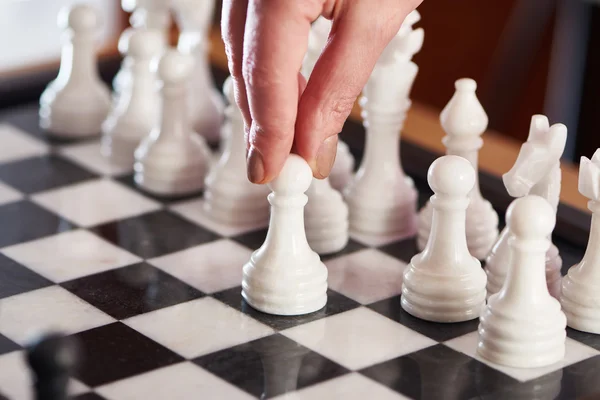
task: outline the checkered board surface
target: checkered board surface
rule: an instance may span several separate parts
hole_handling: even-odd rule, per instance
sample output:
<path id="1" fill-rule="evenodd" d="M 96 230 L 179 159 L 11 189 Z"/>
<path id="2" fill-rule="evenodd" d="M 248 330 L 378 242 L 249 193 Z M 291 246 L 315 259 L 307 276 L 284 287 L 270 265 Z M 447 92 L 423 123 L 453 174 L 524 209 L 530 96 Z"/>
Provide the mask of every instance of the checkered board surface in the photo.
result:
<path id="1" fill-rule="evenodd" d="M 202 196 L 169 201 L 154 198 L 135 189 L 130 171 L 115 169 L 100 156 L 98 142 L 52 143 L 37 129 L 36 107 L 27 107 L 4 114 L 0 124 L 0 394 L 10 399 L 31 399 L 31 377 L 24 358 L 24 349 L 37 335 L 54 329 L 77 337 L 84 347 L 84 361 L 70 387 L 76 399 L 220 399 L 237 400 L 264 398 L 293 399 L 549 399 L 600 398 L 600 338 L 569 330 L 566 359 L 549 368 L 523 370 L 500 367 L 479 359 L 475 353 L 477 321 L 454 324 L 434 324 L 415 319 L 401 310 L 399 296 L 403 268 L 415 252 L 414 242 L 406 241 L 369 246 L 353 239 L 341 253 L 323 258 L 329 270 L 329 299 L 325 309 L 303 317 L 274 317 L 257 312 L 245 304 L 240 294 L 241 267 L 264 239 L 266 227 L 228 228 L 211 223 L 202 212 Z M 582 249 L 562 249 L 564 259 L 580 257 Z"/>

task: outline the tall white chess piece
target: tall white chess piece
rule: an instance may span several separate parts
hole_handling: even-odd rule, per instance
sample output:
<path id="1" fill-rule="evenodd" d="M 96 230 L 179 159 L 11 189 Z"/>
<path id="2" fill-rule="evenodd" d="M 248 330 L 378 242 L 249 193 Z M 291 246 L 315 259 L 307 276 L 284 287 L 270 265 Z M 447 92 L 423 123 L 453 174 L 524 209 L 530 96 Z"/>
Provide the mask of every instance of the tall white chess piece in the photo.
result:
<path id="1" fill-rule="evenodd" d="M 101 20 L 98 10 L 89 5 L 79 4 L 69 8 L 63 9 L 59 15 L 58 22 L 59 27 L 64 30 L 60 69 L 57 77 L 46 88 L 40 98 L 40 127 L 55 136 L 71 138 L 79 138 L 99 135 L 101 131 L 101 126 L 108 114 L 111 106 L 110 90 L 106 84 L 101 81 L 97 68 L 96 35 L 101 26 Z"/>
<path id="2" fill-rule="evenodd" d="M 489 298 L 480 318 L 478 353 L 484 358 L 494 363 L 506 366 L 520 368 L 532 368 L 548 366 L 560 361 L 565 356 L 566 326 L 566 318 L 559 301 L 549 294 L 545 276 L 545 258 L 550 245 L 548 238 L 554 228 L 556 218 L 554 208 L 543 198 L 533 194 L 514 200 L 507 210 L 507 222 L 510 237 L 508 243 L 511 250 L 510 261 L 506 278 L 501 290 Z"/>
<path id="3" fill-rule="evenodd" d="M 581 157 L 579 177 L 579 192 L 589 199 L 588 207 L 592 213 L 591 228 L 586 251 L 582 260 L 577 264 L 571 267 L 562 281 L 562 293 L 560 299 L 563 310 L 566 315 L 569 327 L 582 331 L 596 334 L 600 334 L 600 225 L 599 221 L 600 209 L 600 150 L 596 150 L 591 160 L 585 157 Z"/>
<path id="4" fill-rule="evenodd" d="M 227 119 L 230 125 L 231 137 L 219 160 L 213 165 L 205 179 L 204 209 L 209 217 L 219 222 L 229 225 L 237 225 L 241 226 L 254 225 L 266 226 L 269 219 L 269 204 L 267 200 L 269 189 L 266 185 L 259 185 L 253 184 L 248 180 L 246 172 L 244 129 L 243 115 L 234 100 L 232 77 L 228 77 L 224 84 L 224 91 L 229 101 L 229 105 L 226 110 Z"/>
<path id="5" fill-rule="evenodd" d="M 308 200 L 305 194 L 313 179 L 311 167 L 299 156 L 291 154 L 286 161 L 278 177 L 268 184 L 272 191 L 268 198 L 271 205 L 271 216 L 267 236 L 262 246 L 254 252 L 243 268 L 242 296 L 254 308 L 263 312 L 278 315 L 298 315 L 314 312 L 325 306 L 327 299 L 327 269 L 320 259 L 319 255 L 311 249 L 308 243 L 304 227 L 304 208 Z"/>
<path id="6" fill-rule="evenodd" d="M 558 206 L 561 186 L 561 174 L 560 161 L 566 144 L 567 134 L 567 127 L 561 123 L 550 126 L 547 117 L 540 115 L 534 115 L 531 120 L 529 133 L 527 141 L 523 144 L 513 167 L 502 178 L 509 194 L 514 197 L 522 197 L 529 194 L 538 195 L 546 199 L 556 212 Z M 486 265 L 485 269 L 488 275 L 488 295 L 498 292 L 504 283 L 508 267 L 510 252 L 508 246 L 509 236 L 507 227 L 501 233 L 486 260 Z M 557 247 L 552 242 L 546 257 L 546 278 L 549 291 L 557 299 L 560 294 L 562 260 Z"/>
<path id="7" fill-rule="evenodd" d="M 179 196 L 193 193 L 198 191 L 204 187 L 204 179 L 209 168 L 212 155 L 202 136 L 192 131 L 187 112 L 186 102 L 187 94 L 187 85 L 194 65 L 192 59 L 172 48 L 162 57 L 158 66 L 158 77 L 161 82 L 162 108 L 160 125 L 151 131 L 148 137 L 143 140 L 135 152 L 134 177 L 136 184 L 148 192 L 162 196 Z"/>
<path id="8" fill-rule="evenodd" d="M 401 165 L 399 151 L 399 141 L 406 114 L 411 104 L 409 94 L 418 71 L 418 66 L 410 60 L 414 54 L 419 51 L 423 43 L 423 29 L 414 30 L 402 28 L 383 52 L 374 69 L 370 78 L 363 91 L 363 96 L 360 101 L 363 111 L 363 118 L 366 131 L 366 140 L 364 156 L 355 177 L 345 190 L 344 194 L 350 210 L 350 234 L 366 243 L 373 244 L 410 237 L 416 233 L 417 227 L 416 219 L 417 193 L 412 179 L 405 174 Z"/>
<path id="9" fill-rule="evenodd" d="M 401 303 L 403 309 L 412 315 L 428 321 L 449 323 L 471 320 L 478 317 L 486 297 L 486 276 L 479 261 L 470 254 L 467 246 L 465 226 L 467 208 L 470 202 L 469 195 L 476 181 L 475 171 L 468 161 L 458 156 L 448 155 L 436 159 L 428 170 L 428 183 L 434 193 L 430 200 L 433 212 L 431 232 L 424 250 L 412 258 L 404 273 Z"/>
<path id="10" fill-rule="evenodd" d="M 182 53 L 192 55 L 196 63 L 190 83 L 189 102 L 188 106 L 194 130 L 202 135 L 208 142 L 215 143 L 221 139 L 221 128 L 224 117 L 225 102 L 222 95 L 216 86 L 210 71 L 209 53 L 210 47 L 209 33 L 215 6 L 215 0 L 174 0 L 174 5 L 176 20 L 181 31 L 177 47 Z"/>
<path id="11" fill-rule="evenodd" d="M 447 154 L 461 156 L 470 161 L 477 173 L 476 183 L 470 195 L 471 201 L 467 210 L 466 230 L 468 247 L 471 254 L 481 260 L 487 256 L 498 236 L 498 227 L 499 219 L 490 202 L 484 199 L 480 191 L 478 175 L 478 152 L 484 143 L 481 136 L 487 128 L 488 118 L 476 95 L 477 84 L 473 79 L 464 78 L 455 81 L 455 93 L 440 115 L 441 124 L 446 133 L 443 142 L 447 150 Z M 431 219 L 432 211 L 431 206 L 428 202 L 420 212 L 417 244 L 419 249 L 424 249 L 431 228 Z"/>

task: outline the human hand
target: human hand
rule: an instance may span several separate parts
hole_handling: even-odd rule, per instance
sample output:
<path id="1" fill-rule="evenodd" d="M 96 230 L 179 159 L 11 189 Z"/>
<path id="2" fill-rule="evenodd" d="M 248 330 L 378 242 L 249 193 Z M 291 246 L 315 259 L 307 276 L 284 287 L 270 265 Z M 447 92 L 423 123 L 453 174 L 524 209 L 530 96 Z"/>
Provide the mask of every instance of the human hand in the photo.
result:
<path id="1" fill-rule="evenodd" d="M 380 54 L 398 31 L 406 16 L 420 4 L 423 0 L 224 0 L 221 29 L 235 90 L 235 97 L 244 117 L 246 132 L 248 178 L 254 183 L 267 183 L 277 176 L 292 148 L 309 163 L 316 178 L 323 178 L 329 175 L 335 158 L 338 136 L 357 98 L 368 79 Z M 333 21 L 329 40 L 307 83 L 300 71 L 306 51 L 311 23 L 321 15 Z"/>

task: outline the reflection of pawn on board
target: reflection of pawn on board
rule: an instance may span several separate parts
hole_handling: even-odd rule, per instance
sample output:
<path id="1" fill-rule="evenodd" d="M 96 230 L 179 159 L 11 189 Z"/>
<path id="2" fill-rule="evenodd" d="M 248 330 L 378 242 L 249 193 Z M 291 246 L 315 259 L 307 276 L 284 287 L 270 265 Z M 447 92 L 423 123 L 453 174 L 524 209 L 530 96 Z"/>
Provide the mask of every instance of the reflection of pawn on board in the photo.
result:
<path id="1" fill-rule="evenodd" d="M 473 190 L 470 194 L 471 201 L 467 210 L 466 229 L 468 247 L 471 254 L 481 260 L 486 257 L 498 237 L 498 216 L 491 203 L 482 197 L 479 187 L 478 178 L 478 152 L 483 144 L 481 136 L 487 127 L 488 118 L 476 95 L 476 82 L 471 79 L 459 79 L 455 84 L 455 93 L 440 115 L 441 124 L 446 133 L 443 142 L 449 154 L 463 157 L 470 161 L 476 172 L 476 182 Z M 417 243 L 420 251 L 424 248 L 430 231 L 432 210 L 431 205 L 428 204 L 420 211 L 418 237 Z"/>
<path id="2" fill-rule="evenodd" d="M 521 148 L 515 164 L 510 171 L 503 175 L 503 180 L 509 194 L 514 197 L 522 197 L 529 194 L 538 195 L 546 199 L 556 212 L 558 206 L 561 186 L 561 173 L 560 162 L 566 142 L 567 134 L 567 128 L 562 124 L 549 125 L 548 119 L 542 115 L 533 115 L 528 138 Z M 501 233 L 486 260 L 486 271 L 488 275 L 488 295 L 494 294 L 500 290 L 505 280 L 510 256 L 508 226 Z M 546 278 L 549 291 L 555 298 L 559 298 L 560 292 L 562 259 L 556 246 L 552 243 L 546 256 Z"/>
<path id="3" fill-rule="evenodd" d="M 555 213 L 551 205 L 543 198 L 534 194 L 514 200 L 507 210 L 507 224 L 510 232 L 509 245 L 511 254 L 507 277 L 500 292 L 490 296 L 480 318 L 478 353 L 483 357 L 494 363 L 510 367 L 525 368 L 543 367 L 560 361 L 565 356 L 566 326 L 566 318 L 558 301 L 550 295 L 546 284 L 545 271 L 545 263 L 546 253 L 551 244 L 548 238 L 555 225 Z"/>
<path id="4" fill-rule="evenodd" d="M 433 212 L 431 232 L 424 250 L 413 257 L 404 274 L 401 303 L 404 310 L 416 317 L 433 322 L 457 322 L 471 320 L 478 317 L 486 297 L 486 276 L 479 261 L 468 252 L 465 228 L 466 210 L 470 201 L 469 194 L 472 190 L 476 180 L 475 172 L 470 163 L 462 157 L 449 155 L 439 158 L 432 163 L 428 172 L 428 182 L 434 193 L 430 200 Z"/>
<path id="5" fill-rule="evenodd" d="M 128 30 L 120 37 L 119 48 L 126 51 L 126 56 L 131 62 L 129 69 L 132 74 L 132 80 L 130 84 L 123 87 L 120 95 L 115 99 L 112 111 L 103 124 L 102 153 L 116 164 L 126 167 L 132 167 L 134 162 L 134 151 L 140 143 L 159 122 L 160 104 L 160 98 L 157 88 L 156 74 L 152 66 L 153 61 L 162 50 L 163 46 L 161 34 L 157 31 L 142 28 Z"/>
<path id="6" fill-rule="evenodd" d="M 278 177 L 268 185 L 273 191 L 268 197 L 271 207 L 271 216 L 267 236 L 262 246 L 254 252 L 243 268 L 242 294 L 247 303 L 257 310 L 270 314 L 283 315 L 299 315 L 314 312 L 325 306 L 327 299 L 327 270 L 317 253 L 310 248 L 305 235 L 303 209 L 307 202 L 306 192 L 313 178 L 311 169 L 304 159 L 292 153 L 286 161 Z"/>
<path id="7" fill-rule="evenodd" d="M 80 352 L 79 343 L 70 338 L 55 334 L 49 334 L 44 337 L 38 342 L 32 345 L 27 351 L 27 361 L 33 373 L 35 397 L 38 400 L 68 400 L 69 379 L 80 362 Z"/>
<path id="8" fill-rule="evenodd" d="M 585 157 L 581 157 L 579 177 L 579 192 L 589 199 L 588 206 L 592 214 L 590 233 L 585 254 L 581 261 L 569 269 L 562 282 L 562 292 L 560 300 L 568 322 L 569 327 L 582 331 L 596 334 L 600 334 L 600 225 L 599 221 L 600 205 L 600 150 L 596 150 L 591 160 Z"/>
<path id="9" fill-rule="evenodd" d="M 162 108 L 160 126 L 153 129 L 147 138 L 143 140 L 135 152 L 134 178 L 137 185 L 149 193 L 162 196 L 179 196 L 193 193 L 202 189 L 211 158 L 210 152 L 203 138 L 191 130 L 186 106 L 187 84 L 193 68 L 193 60 L 175 50 L 169 50 L 161 59 L 158 66 L 158 77 L 161 82 Z"/>
<path id="10" fill-rule="evenodd" d="M 246 168 L 244 130 L 244 123 L 242 114 L 234 99 L 232 78 L 228 77 L 224 85 L 224 91 L 229 101 L 229 105 L 226 110 L 232 137 L 227 142 L 224 150 L 219 160 L 213 165 L 205 179 L 204 206 L 207 215 L 220 222 L 230 225 L 266 225 L 269 218 L 269 205 L 267 198 L 270 189 L 265 185 L 254 185 L 247 179 Z"/>
<path id="11" fill-rule="evenodd" d="M 57 78 L 48 85 L 40 98 L 40 126 L 50 134 L 58 137 L 75 138 L 94 136 L 100 134 L 102 124 L 109 112 L 111 103 L 110 90 L 100 79 L 96 63 L 97 62 L 95 36 L 98 32 L 101 24 L 98 11 L 88 5 L 80 4 L 64 10 L 59 14 L 59 26 L 65 30 L 60 69 Z"/>

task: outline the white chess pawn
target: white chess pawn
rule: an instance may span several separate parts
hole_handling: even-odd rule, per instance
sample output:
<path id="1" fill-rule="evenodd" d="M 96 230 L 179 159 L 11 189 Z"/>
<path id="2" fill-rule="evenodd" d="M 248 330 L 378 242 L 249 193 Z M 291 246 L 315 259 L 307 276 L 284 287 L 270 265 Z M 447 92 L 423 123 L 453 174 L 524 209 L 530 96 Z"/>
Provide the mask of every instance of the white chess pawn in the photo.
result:
<path id="1" fill-rule="evenodd" d="M 278 177 L 268 185 L 273 191 L 268 197 L 271 207 L 271 216 L 267 236 L 262 246 L 252 254 L 251 258 L 243 267 L 242 295 L 249 305 L 262 312 L 279 315 L 299 315 L 314 312 L 325 306 L 327 299 L 327 271 L 318 254 L 311 249 L 307 241 L 304 226 L 304 207 L 307 202 L 306 192 L 311 184 L 313 178 L 311 169 L 305 160 L 292 153 L 286 161 Z"/>
<path id="2" fill-rule="evenodd" d="M 107 85 L 101 81 L 96 64 L 97 60 L 95 37 L 101 25 L 100 17 L 98 11 L 89 5 L 80 4 L 74 6 L 70 9 L 63 9 L 59 16 L 59 26 L 65 30 L 65 40 L 63 44 L 60 69 L 57 78 L 49 84 L 40 98 L 40 126 L 50 134 L 61 137 L 76 138 L 95 136 L 100 134 L 102 124 L 109 112 L 111 104 L 110 91 Z"/>
<path id="3" fill-rule="evenodd" d="M 481 260 L 485 258 L 498 238 L 498 216 L 491 203 L 483 198 L 480 191 L 478 179 L 478 152 L 483 144 L 481 136 L 487 128 L 488 118 L 476 95 L 477 84 L 474 80 L 465 78 L 455 81 L 455 93 L 442 112 L 440 118 L 442 126 L 447 134 L 443 140 L 448 155 L 457 155 L 465 158 L 470 161 L 476 172 L 476 182 L 474 188 L 470 194 L 471 201 L 467 212 L 466 228 L 468 248 L 471 254 Z M 427 204 L 419 213 L 418 248 L 424 249 L 431 227 L 431 206 Z"/>
<path id="4" fill-rule="evenodd" d="M 560 300 L 568 322 L 569 327 L 582 331 L 596 334 L 600 334 L 600 225 L 599 221 L 600 209 L 600 150 L 596 150 L 591 160 L 585 157 L 581 157 L 579 177 L 579 192 L 590 199 L 588 207 L 592 213 L 592 217 L 588 244 L 583 259 L 577 264 L 571 267 L 562 282 L 562 292 Z"/>
<path id="5" fill-rule="evenodd" d="M 322 179 L 318 179 L 314 178 L 306 194 L 308 197 L 308 203 L 304 209 L 306 234 L 309 245 L 312 249 L 319 254 L 329 254 L 337 252 L 341 250 L 345 247 L 349 240 L 348 227 L 348 207 L 344 201 L 342 195 L 331 186 L 328 178 Z"/>
<path id="6" fill-rule="evenodd" d="M 161 59 L 158 66 L 158 76 L 162 83 L 162 116 L 160 126 L 152 130 L 149 136 L 145 138 L 135 152 L 134 177 L 136 184 L 148 192 L 163 196 L 179 196 L 196 192 L 203 188 L 205 177 L 211 161 L 211 154 L 203 138 L 191 130 L 186 107 L 187 85 L 193 66 L 193 60 L 175 50 L 170 50 Z"/>
<path id="7" fill-rule="evenodd" d="M 458 156 L 449 155 L 436 159 L 432 164 L 428 172 L 428 183 L 435 194 L 430 199 L 433 210 L 431 234 L 423 251 L 413 257 L 404 274 L 401 303 L 403 309 L 415 317 L 434 322 L 457 322 L 471 320 L 478 317 L 486 297 L 486 277 L 479 260 L 470 254 L 467 246 L 465 229 L 466 211 L 470 200 L 468 196 L 476 181 L 475 171 L 467 160 Z"/>
<path id="8" fill-rule="evenodd" d="M 527 141 L 523 144 L 513 167 L 502 178 L 509 194 L 514 197 L 522 197 L 528 194 L 538 195 L 546 199 L 556 212 L 559 201 L 561 186 L 561 173 L 560 160 L 563 153 L 567 137 L 567 127 L 561 123 L 550 126 L 547 117 L 540 115 L 534 115 L 531 120 L 529 133 Z M 505 228 L 487 257 L 485 270 L 488 275 L 488 295 L 498 292 L 503 285 L 509 263 L 508 228 Z M 559 298 L 560 294 L 562 259 L 556 246 L 552 243 L 546 255 L 546 278 L 549 291 L 555 298 Z"/>
<path id="9" fill-rule="evenodd" d="M 121 0 L 121 8 L 126 12 L 131 13 L 129 21 L 132 29 L 144 29 L 157 31 L 161 36 L 162 47 L 160 53 L 166 49 L 169 41 L 169 30 L 171 25 L 170 6 L 170 0 Z M 130 58 L 124 57 L 120 69 L 113 79 L 114 101 L 118 101 L 121 94 L 132 82 L 132 77 L 130 68 L 133 62 Z M 125 49 L 119 49 L 123 54 Z"/>
<path id="10" fill-rule="evenodd" d="M 267 200 L 269 189 L 266 185 L 259 185 L 253 184 L 247 179 L 246 168 L 244 129 L 243 117 L 233 98 L 233 85 L 231 77 L 227 77 L 224 86 L 224 91 L 229 101 L 229 105 L 226 111 L 231 131 L 231 140 L 227 141 L 227 145 L 217 163 L 212 167 L 205 180 L 204 207 L 207 214 L 215 220 L 230 225 L 267 225 L 269 218 L 269 204 Z"/>
<path id="11" fill-rule="evenodd" d="M 555 225 L 555 214 L 551 205 L 544 198 L 534 195 L 529 195 L 514 200 L 507 210 L 507 222 L 510 233 L 509 245 L 511 250 L 510 262 L 507 276 L 501 291 L 491 296 L 480 317 L 478 352 L 484 358 L 496 364 L 520 368 L 535 368 L 551 365 L 561 360 L 565 354 L 566 328 L 566 318 L 559 301 L 552 297 L 547 289 L 545 273 L 545 257 L 550 244 L 548 237 Z"/>
<path id="12" fill-rule="evenodd" d="M 133 167 L 135 150 L 140 143 L 159 123 L 160 107 L 160 98 L 156 76 L 152 63 L 162 49 L 162 41 L 160 33 L 154 30 L 140 29 L 130 31 L 128 36 L 121 36 L 121 41 L 127 41 L 119 46 L 127 49 L 127 57 L 133 61 L 131 68 L 133 79 L 132 84 L 126 87 L 114 106 L 109 116 L 103 125 L 102 153 L 113 162 L 124 167 Z"/>
<path id="13" fill-rule="evenodd" d="M 209 58 L 210 42 L 208 34 L 212 19 L 215 5 L 215 0 L 176 0 L 174 4 L 175 13 L 181 32 L 177 47 L 182 53 L 189 54 L 194 57 L 195 65 L 190 83 L 189 100 L 188 104 L 194 130 L 201 134 L 209 143 L 217 143 L 221 138 L 221 127 L 224 117 L 225 102 L 222 95 L 216 86 L 210 71 L 210 62 Z"/>

